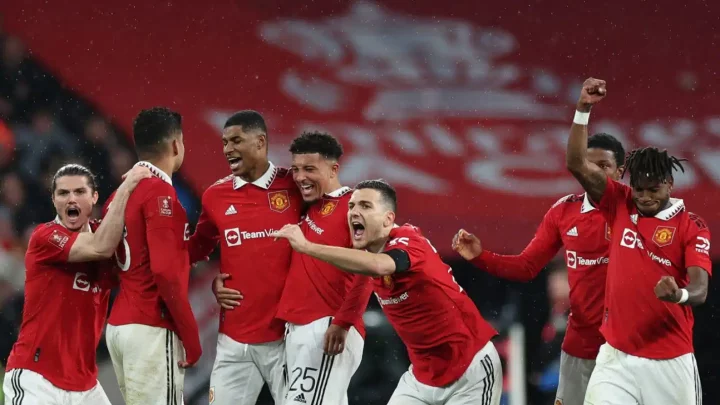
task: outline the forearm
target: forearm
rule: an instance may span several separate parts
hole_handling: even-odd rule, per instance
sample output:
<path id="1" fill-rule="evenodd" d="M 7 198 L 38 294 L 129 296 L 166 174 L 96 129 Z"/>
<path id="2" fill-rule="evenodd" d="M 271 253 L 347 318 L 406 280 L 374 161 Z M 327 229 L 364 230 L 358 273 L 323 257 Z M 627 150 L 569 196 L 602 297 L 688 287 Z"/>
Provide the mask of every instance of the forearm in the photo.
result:
<path id="1" fill-rule="evenodd" d="M 353 273 L 371 276 L 382 276 L 394 273 L 394 262 L 387 256 L 392 266 L 378 254 L 360 250 L 309 243 L 306 251 L 302 252 L 318 259 L 329 263 L 345 271 Z"/>
<path id="2" fill-rule="evenodd" d="M 697 266 L 692 266 L 688 271 L 690 278 L 689 284 L 684 288 L 687 292 L 688 296 L 687 300 L 683 304 L 691 306 L 698 306 L 705 303 L 707 295 L 709 283 L 709 275 L 705 270 Z"/>
<path id="3" fill-rule="evenodd" d="M 472 264 L 497 277 L 514 281 L 526 282 L 535 278 L 539 273 L 547 261 L 541 263 L 532 261 L 522 255 L 500 255 L 484 250 L 481 254 L 471 261 Z"/>
<path id="4" fill-rule="evenodd" d="M 353 283 L 344 300 L 340 308 L 336 313 L 332 323 L 347 329 L 358 321 L 362 316 L 368 304 L 369 298 L 372 293 L 372 278 L 357 273 L 354 277 Z"/>
<path id="5" fill-rule="evenodd" d="M 106 253 L 111 254 L 117 247 L 122 237 L 124 222 L 125 209 L 131 192 L 123 185 L 117 191 L 101 224 L 97 230 L 93 238 L 93 244 L 96 251 L 100 253 Z"/>
<path id="6" fill-rule="evenodd" d="M 160 295 L 172 318 L 180 339 L 184 342 L 188 342 L 188 339 L 197 339 L 198 329 L 189 301 L 187 292 L 187 288 L 184 288 L 182 280 L 176 277 L 155 273 L 155 281 Z"/>

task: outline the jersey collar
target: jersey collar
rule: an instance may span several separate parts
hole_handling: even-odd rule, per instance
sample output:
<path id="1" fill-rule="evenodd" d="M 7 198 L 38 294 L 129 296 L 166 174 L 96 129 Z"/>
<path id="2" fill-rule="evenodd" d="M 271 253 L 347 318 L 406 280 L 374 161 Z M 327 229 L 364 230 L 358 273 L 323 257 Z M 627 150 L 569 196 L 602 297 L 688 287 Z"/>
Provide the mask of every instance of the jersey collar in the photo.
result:
<path id="1" fill-rule="evenodd" d="M 63 223 L 61 221 L 58 215 L 57 214 L 53 221 L 54 223 L 59 225 L 67 229 Z M 92 234 L 94 233 L 92 229 L 92 227 L 89 222 L 84 226 L 86 226 L 88 230 L 87 231 Z"/>
<path id="2" fill-rule="evenodd" d="M 324 194 L 326 195 L 326 196 L 334 198 L 338 198 L 346 194 L 352 190 L 350 187 L 344 186 L 332 192 Z"/>
<path id="3" fill-rule="evenodd" d="M 583 198 L 583 202 L 581 206 L 581 213 L 585 214 L 586 213 L 590 212 L 597 209 L 592 203 L 589 199 L 587 193 L 585 193 Z"/>
<path id="4" fill-rule="evenodd" d="M 157 167 L 151 163 L 146 161 L 140 161 L 134 165 L 137 166 L 142 166 L 148 168 L 153 175 L 161 179 L 172 186 L 172 180 L 170 176 Z"/>
<path id="5" fill-rule="evenodd" d="M 668 221 L 674 217 L 685 209 L 684 201 L 682 199 L 670 198 L 670 205 L 667 209 L 662 210 L 655 215 L 654 217 L 664 221 Z"/>
<path id="6" fill-rule="evenodd" d="M 266 172 L 262 176 L 251 183 L 256 186 L 266 190 L 269 188 L 277 174 L 277 169 L 275 165 L 271 162 L 269 162 L 269 166 Z M 238 176 L 234 176 L 233 181 L 233 189 L 239 189 L 249 183 Z"/>

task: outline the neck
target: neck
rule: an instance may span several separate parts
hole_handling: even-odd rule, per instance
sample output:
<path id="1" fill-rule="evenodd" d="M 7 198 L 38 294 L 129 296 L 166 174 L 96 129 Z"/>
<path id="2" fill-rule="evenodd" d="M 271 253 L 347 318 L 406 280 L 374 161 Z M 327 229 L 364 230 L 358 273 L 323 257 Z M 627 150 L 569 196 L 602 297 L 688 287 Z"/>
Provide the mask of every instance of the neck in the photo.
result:
<path id="1" fill-rule="evenodd" d="M 327 188 L 326 190 L 323 190 L 323 194 L 328 194 L 334 192 L 339 189 L 343 187 L 337 178 L 335 178 L 328 183 Z"/>
<path id="2" fill-rule="evenodd" d="M 257 180 L 261 177 L 266 173 L 270 166 L 270 161 L 266 160 L 257 165 L 246 174 L 238 176 L 243 180 L 249 183 L 251 183 Z"/>
<path id="3" fill-rule="evenodd" d="M 392 226 L 388 228 L 383 230 L 379 239 L 369 244 L 367 250 L 374 253 L 378 253 L 382 252 L 389 239 L 389 235 L 392 228 Z"/>
<path id="4" fill-rule="evenodd" d="M 166 174 L 172 178 L 173 172 L 173 168 L 174 164 L 171 158 L 165 158 L 157 159 L 151 158 L 153 159 L 140 159 L 149 163 L 155 166 Z"/>

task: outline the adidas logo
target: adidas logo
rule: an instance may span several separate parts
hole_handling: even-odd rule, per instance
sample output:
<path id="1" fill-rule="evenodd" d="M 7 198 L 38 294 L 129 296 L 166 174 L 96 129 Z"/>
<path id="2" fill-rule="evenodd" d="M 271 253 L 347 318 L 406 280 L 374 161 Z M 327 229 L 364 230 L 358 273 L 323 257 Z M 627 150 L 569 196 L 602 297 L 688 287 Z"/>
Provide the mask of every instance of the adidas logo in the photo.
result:
<path id="1" fill-rule="evenodd" d="M 307 403 L 307 402 L 303 393 L 300 393 L 300 394 L 296 396 L 293 400 L 293 401 L 303 403 Z"/>
<path id="2" fill-rule="evenodd" d="M 234 206 L 235 205 L 230 205 L 230 207 L 226 210 L 225 215 L 232 215 L 237 214 L 237 212 Z"/>
<path id="3" fill-rule="evenodd" d="M 568 236 L 572 236 L 576 237 L 578 236 L 578 232 L 577 227 L 573 227 L 565 234 Z"/>

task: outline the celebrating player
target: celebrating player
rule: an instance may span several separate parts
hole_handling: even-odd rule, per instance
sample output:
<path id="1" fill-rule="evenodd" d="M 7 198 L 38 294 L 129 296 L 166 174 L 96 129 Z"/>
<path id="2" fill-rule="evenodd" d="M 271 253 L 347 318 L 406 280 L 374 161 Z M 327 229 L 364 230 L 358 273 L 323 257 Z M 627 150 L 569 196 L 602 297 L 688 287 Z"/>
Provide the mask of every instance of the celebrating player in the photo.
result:
<path id="1" fill-rule="evenodd" d="M 362 274 L 374 277 L 374 291 L 388 319 L 407 347 L 412 366 L 403 376 L 388 405 L 439 404 L 500 404 L 502 388 L 502 374 L 499 356 L 490 339 L 498 333 L 482 318 L 472 301 L 454 279 L 451 268 L 445 264 L 427 239 L 423 237 L 418 229 L 408 224 L 401 226 L 395 225 L 396 193 L 390 185 L 382 181 L 374 180 L 359 183 L 351 197 L 346 221 L 352 229 L 352 249 L 311 242 L 296 224 L 285 225 L 275 236 L 289 240 L 293 248 L 298 252 L 329 263 L 350 273 Z"/>
<path id="2" fill-rule="evenodd" d="M 117 191 L 116 202 L 99 227 L 89 219 L 98 198 L 97 187 L 93 174 L 83 166 L 72 164 L 61 167 L 52 180 L 52 200 L 58 216 L 54 221 L 37 226 L 31 236 L 25 260 L 26 270 L 25 297 L 22 322 L 18 339 L 9 357 L 3 387 L 7 404 L 88 405 L 111 404 L 97 379 L 96 351 L 106 316 L 110 285 L 105 280 L 110 258 L 122 236 L 125 208 L 130 194 L 141 179 L 149 177 L 151 172 L 144 168 L 134 168 Z"/>
<path id="3" fill-rule="evenodd" d="M 277 245 L 269 236 L 287 223 L 299 222 L 303 202 L 289 170 L 277 167 L 268 161 L 268 137 L 265 121 L 258 112 L 247 110 L 236 113 L 225 122 L 223 133 L 224 152 L 233 174 L 220 180 L 205 191 L 202 200 L 202 211 L 195 233 L 190 239 L 190 263 L 205 259 L 220 242 L 221 250 L 220 273 L 225 282 L 225 290 L 241 290 L 243 294 L 230 298 L 241 299 L 243 304 L 231 311 L 232 306 L 223 306 L 220 318 L 217 353 L 210 381 L 210 402 L 220 405 L 255 405 L 263 385 L 266 381 L 277 404 L 284 400 L 285 377 L 283 371 L 285 365 L 284 322 L 275 317 L 289 268 L 292 250 L 289 244 Z"/>
<path id="4" fill-rule="evenodd" d="M 626 159 L 626 171 L 630 176 L 630 187 L 608 178 L 606 173 L 587 158 L 587 125 L 591 107 L 606 96 L 606 82 L 591 78 L 584 82 L 567 146 L 567 166 L 586 191 L 588 196 L 605 215 L 611 227 L 610 252 L 606 287 L 605 310 L 601 331 L 607 342 L 601 346 L 587 390 L 585 404 L 595 405 L 612 404 L 652 404 L 683 405 L 699 403 L 701 393 L 692 340 L 693 316 L 691 307 L 705 302 L 711 266 L 709 255 L 710 233 L 702 219 L 686 210 L 683 200 L 669 197 L 673 184 L 673 170 L 682 167 L 679 159 L 651 147 L 633 150 Z"/>
<path id="5" fill-rule="evenodd" d="M 139 112 L 132 125 L 136 152 L 141 160 L 136 166 L 147 167 L 154 176 L 139 184 L 128 203 L 125 234 L 116 254 L 120 289 L 109 316 L 106 338 L 121 392 L 127 405 L 166 404 L 181 404 L 185 369 L 197 362 L 201 355 L 198 328 L 188 300 L 189 262 L 187 247 L 189 232 L 186 214 L 172 186 L 171 174 L 180 168 L 184 155 L 181 115 L 166 108 L 157 107 Z M 116 200 L 112 196 L 105 208 L 111 210 Z"/>
<path id="6" fill-rule="evenodd" d="M 586 194 L 572 194 L 559 199 L 545 215 L 533 239 L 519 256 L 499 255 L 483 249 L 477 237 L 461 229 L 453 240 L 453 249 L 468 261 L 496 276 L 517 281 L 528 281 L 534 279 L 564 245 L 570 292 L 570 313 L 566 334 L 562 346 L 559 383 L 555 400 L 565 405 L 582 405 L 588 382 L 595 364 L 595 359 L 604 340 L 599 330 L 602 320 L 610 235 L 608 225 L 603 214 L 593 206 Z M 600 133 L 589 138 L 587 144 L 587 159 L 599 167 L 612 180 L 619 180 L 623 170 L 625 154 L 622 144 L 611 135 Z"/>

